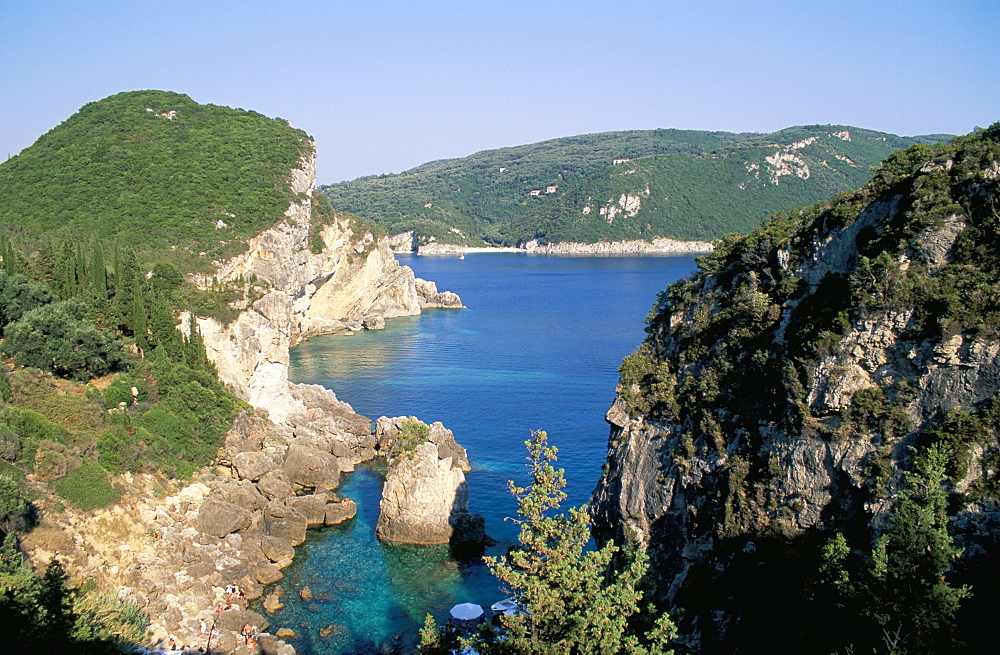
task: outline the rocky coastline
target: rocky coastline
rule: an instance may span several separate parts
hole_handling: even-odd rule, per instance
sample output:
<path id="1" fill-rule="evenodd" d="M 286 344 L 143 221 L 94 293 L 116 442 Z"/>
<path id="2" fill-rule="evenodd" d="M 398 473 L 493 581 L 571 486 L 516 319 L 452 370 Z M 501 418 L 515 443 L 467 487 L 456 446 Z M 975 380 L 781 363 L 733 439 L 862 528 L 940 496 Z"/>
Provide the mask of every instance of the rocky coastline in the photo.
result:
<path id="1" fill-rule="evenodd" d="M 315 153 L 290 174 L 296 197 L 281 222 L 252 239 L 246 252 L 226 262 L 217 262 L 217 275 L 193 280 L 197 284 L 257 279 L 260 292 L 232 322 L 224 324 L 212 318 L 194 317 L 209 356 L 223 381 L 253 408 L 238 416 L 215 463 L 183 482 L 146 475 L 122 475 L 115 482 L 125 493 L 115 505 L 89 513 L 62 507 L 55 497 L 38 499 L 43 521 L 22 543 L 36 567 L 43 567 L 56 556 L 77 585 L 88 581 L 136 601 L 151 619 L 149 647 L 166 647 L 168 641 L 207 648 L 206 627 L 213 628 L 212 652 L 294 654 L 294 647 L 271 633 L 267 615 L 282 607 L 281 569 L 289 565 L 308 528 L 332 525 L 353 518 L 357 507 L 336 493 L 341 472 L 353 471 L 355 464 L 391 453 L 393 431 L 373 432 L 371 419 L 357 414 L 330 391 L 318 385 L 294 384 L 288 381 L 289 348 L 301 339 L 320 334 L 384 328 L 386 318 L 418 314 L 425 307 L 462 308 L 461 298 L 450 292 L 439 292 L 433 282 L 421 280 L 394 259 L 388 239 L 357 232 L 349 219 L 339 217 L 322 227 L 322 252 L 310 249 L 310 194 L 315 181 Z M 390 477 L 403 470 L 421 489 L 420 502 L 398 505 L 385 523 L 406 523 L 412 542 L 437 543 L 442 526 L 410 515 L 421 502 L 448 508 L 461 520 L 448 526 L 447 539 L 481 539 L 481 519 L 467 513 L 467 456 L 444 426 L 435 423 L 425 443 L 415 444 L 421 461 L 440 467 L 444 476 L 421 477 L 408 468 L 409 458 L 390 459 Z M 233 609 L 216 611 L 231 585 L 238 585 L 246 596 Z M 239 632 L 246 623 L 261 632 L 255 648 L 248 648 Z M 414 489 L 394 486 L 395 497 L 403 498 Z M 186 331 L 191 317 L 182 314 L 177 328 Z M 380 538 L 407 540 L 388 529 Z M 320 639 L 337 629 L 320 630 Z"/>
<path id="2" fill-rule="evenodd" d="M 713 251 L 713 246 L 710 242 L 700 241 L 683 241 L 660 237 L 655 238 L 651 241 L 635 240 L 610 242 L 604 241 L 593 243 L 572 242 L 542 243 L 537 239 L 526 242 L 515 247 L 473 247 L 434 242 L 421 245 L 413 231 L 391 236 L 390 243 L 394 252 L 434 256 L 449 256 L 471 254 L 500 253 L 521 253 L 543 255 L 641 255 L 702 254 Z"/>

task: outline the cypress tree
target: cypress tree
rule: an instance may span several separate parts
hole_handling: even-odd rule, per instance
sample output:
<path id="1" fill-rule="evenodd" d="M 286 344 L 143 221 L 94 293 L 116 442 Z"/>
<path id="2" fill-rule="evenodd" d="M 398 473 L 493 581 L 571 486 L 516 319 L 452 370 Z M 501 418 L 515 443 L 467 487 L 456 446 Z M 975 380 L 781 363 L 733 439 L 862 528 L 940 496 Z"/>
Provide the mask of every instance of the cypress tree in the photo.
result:
<path id="1" fill-rule="evenodd" d="M 162 352 L 177 360 L 184 359 L 183 337 L 176 327 L 177 321 L 169 306 L 158 294 L 152 293 L 149 297 L 149 320 L 148 325 L 152 342 L 158 352 Z"/>
<path id="2" fill-rule="evenodd" d="M 203 339 L 193 312 L 189 317 L 189 325 L 188 336 L 185 359 L 189 366 L 200 368 L 206 367 L 207 359 Z"/>
<path id="3" fill-rule="evenodd" d="M 147 310 L 140 290 L 136 288 L 133 298 L 131 316 L 131 324 L 136 343 L 143 350 L 148 349 L 149 345 L 147 321 Z"/>
<path id="4" fill-rule="evenodd" d="M 98 298 L 107 299 L 108 295 L 108 284 L 107 271 L 104 258 L 103 250 L 99 242 L 94 242 L 91 258 L 91 285 L 94 296 Z"/>

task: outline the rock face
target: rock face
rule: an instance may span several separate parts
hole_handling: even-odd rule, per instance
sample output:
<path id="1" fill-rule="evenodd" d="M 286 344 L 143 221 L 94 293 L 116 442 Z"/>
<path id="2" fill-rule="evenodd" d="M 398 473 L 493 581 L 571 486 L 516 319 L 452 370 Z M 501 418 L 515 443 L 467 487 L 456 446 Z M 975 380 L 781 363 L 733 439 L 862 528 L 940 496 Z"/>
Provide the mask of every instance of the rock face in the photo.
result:
<path id="1" fill-rule="evenodd" d="M 246 252 L 228 261 L 218 263 L 218 274 L 201 279 L 201 284 L 255 279 L 258 297 L 233 322 L 225 326 L 210 318 L 197 318 L 209 357 L 218 368 L 220 378 L 253 406 L 268 410 L 275 423 L 288 423 L 306 428 L 310 425 L 309 408 L 287 379 L 288 348 L 299 340 L 314 335 L 345 330 L 363 321 L 379 327 L 379 319 L 418 314 L 422 307 L 462 307 L 456 294 L 438 293 L 433 284 L 418 280 L 408 267 L 400 266 L 393 256 L 387 237 L 375 239 L 371 234 L 356 232 L 350 219 L 339 217 L 321 228 L 322 252 L 314 253 L 310 250 L 311 192 L 315 183 L 315 153 L 291 174 L 291 189 L 303 199 L 292 203 L 281 222 L 252 239 Z M 324 404 L 335 402 L 332 393 Z"/>
<path id="2" fill-rule="evenodd" d="M 468 510 L 468 487 L 463 473 L 470 470 L 465 450 L 456 443 L 451 432 L 438 423 L 429 426 L 427 440 L 409 447 L 400 448 L 398 442 L 406 422 L 416 419 L 380 417 L 376 425 L 376 436 L 380 451 L 386 455 L 389 467 L 383 491 L 376 533 L 382 540 L 418 544 L 447 544 L 464 545 L 482 543 L 485 537 L 482 515 L 471 515 Z"/>
<path id="3" fill-rule="evenodd" d="M 913 452 L 940 438 L 936 431 L 954 410 L 979 416 L 1000 390 L 1000 346 L 995 315 L 973 309 L 977 290 L 957 289 L 950 279 L 995 276 L 990 235 L 973 227 L 988 220 L 998 195 L 996 153 L 987 163 L 951 154 L 933 156 L 928 149 L 909 175 L 879 175 L 869 187 L 815 210 L 773 220 L 738 243 L 721 243 L 694 277 L 673 285 L 651 314 L 648 341 L 623 363 L 618 398 L 606 416 L 611 425 L 608 462 L 593 497 L 595 530 L 601 539 L 634 540 L 651 556 L 650 569 L 658 598 L 685 608 L 682 630 L 692 648 L 712 652 L 754 652 L 767 646 L 752 641 L 748 606 L 768 604 L 768 588 L 789 589 L 780 572 L 807 547 L 838 531 L 865 530 L 873 537 L 885 529 L 904 470 L 911 466 Z M 980 492 L 968 496 L 951 521 L 967 557 L 955 580 L 975 582 L 975 562 L 989 561 L 1000 549 L 997 544 L 998 498 Z M 983 434 L 958 438 L 956 494 L 996 475 L 987 460 L 1000 444 Z M 765 583 L 748 592 L 735 581 L 751 569 Z"/>

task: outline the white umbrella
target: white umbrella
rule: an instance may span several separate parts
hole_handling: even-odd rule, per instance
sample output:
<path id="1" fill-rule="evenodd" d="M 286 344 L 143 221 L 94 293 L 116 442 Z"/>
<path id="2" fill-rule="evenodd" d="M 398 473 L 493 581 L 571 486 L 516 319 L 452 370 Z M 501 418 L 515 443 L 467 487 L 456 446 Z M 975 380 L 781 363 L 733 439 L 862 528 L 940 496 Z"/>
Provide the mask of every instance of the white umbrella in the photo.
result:
<path id="1" fill-rule="evenodd" d="M 450 613 L 451 617 L 458 620 L 472 620 L 477 619 L 483 616 L 484 612 L 482 607 L 473 603 L 461 603 L 451 608 Z"/>

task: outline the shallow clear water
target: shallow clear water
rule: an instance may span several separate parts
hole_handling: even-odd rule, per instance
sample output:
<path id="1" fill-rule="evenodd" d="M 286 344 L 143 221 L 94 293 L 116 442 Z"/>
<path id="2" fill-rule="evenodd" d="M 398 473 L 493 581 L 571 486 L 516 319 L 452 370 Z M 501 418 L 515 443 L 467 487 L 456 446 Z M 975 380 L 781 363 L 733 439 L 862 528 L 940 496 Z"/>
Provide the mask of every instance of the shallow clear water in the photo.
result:
<path id="1" fill-rule="evenodd" d="M 398 257 L 422 278 L 436 281 L 439 289 L 458 292 L 468 309 L 426 311 L 420 316 L 388 320 L 386 330 L 311 339 L 291 350 L 292 381 L 323 384 L 367 417 L 413 415 L 426 422 L 441 421 L 467 449 L 474 468 L 468 476 L 471 510 L 485 515 L 488 533 L 499 541 L 487 554 L 503 554 L 516 535 L 516 526 L 502 519 L 516 511 L 506 481 L 526 481 L 524 442 L 534 428 L 547 431 L 569 482 L 565 507 L 586 503 L 605 462 L 608 428 L 603 416 L 613 401 L 619 363 L 644 339 L 643 322 L 659 290 L 695 270 L 694 257 L 551 257 L 516 254 L 486 254 L 455 257 Z M 489 606 L 503 595 L 480 560 L 455 561 L 446 547 L 413 547 L 382 544 L 373 536 L 383 475 L 377 468 L 363 468 L 344 477 L 343 493 L 358 501 L 358 517 L 345 525 L 314 532 L 285 573 L 286 608 L 275 615 L 274 624 L 294 628 L 301 637 L 292 641 L 300 653 L 369 653 L 412 644 L 427 611 L 444 620 L 452 604 L 469 601 Z M 302 603 L 296 591 L 307 583 L 317 599 Z M 318 629 L 332 624 L 329 636 L 318 637 Z"/>

